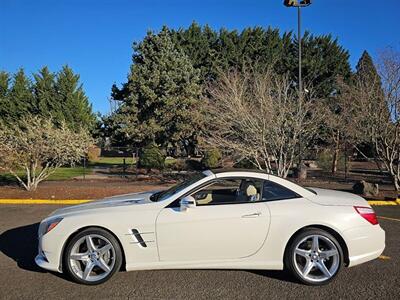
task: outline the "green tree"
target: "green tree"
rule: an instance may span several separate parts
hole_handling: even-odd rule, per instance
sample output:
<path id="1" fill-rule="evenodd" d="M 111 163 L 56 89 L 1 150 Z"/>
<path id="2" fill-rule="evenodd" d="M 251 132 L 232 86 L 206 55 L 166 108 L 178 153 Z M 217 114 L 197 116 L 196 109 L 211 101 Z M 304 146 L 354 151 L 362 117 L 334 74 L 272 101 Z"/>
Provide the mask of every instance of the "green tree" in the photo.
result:
<path id="1" fill-rule="evenodd" d="M 6 120 L 6 116 L 8 116 L 11 110 L 9 98 L 9 91 L 10 77 L 8 73 L 1 70 L 0 75 L 0 121 L 8 122 L 10 120 Z"/>
<path id="2" fill-rule="evenodd" d="M 124 103 L 108 120 L 113 120 L 118 133 L 118 143 L 124 142 L 132 143 L 136 140 L 143 141 L 144 136 L 157 136 L 155 140 L 162 141 L 165 137 L 161 138 L 159 134 L 164 128 L 157 118 L 153 118 L 149 112 L 155 112 L 154 108 L 158 99 L 162 102 L 160 95 L 165 89 L 165 85 L 161 88 L 158 82 L 160 70 L 175 72 L 166 62 L 168 47 L 179 53 L 177 57 L 185 56 L 193 66 L 194 70 L 199 72 L 199 80 L 200 88 L 206 96 L 206 87 L 210 81 L 218 80 L 220 75 L 231 69 L 243 71 L 250 69 L 260 72 L 273 67 L 275 73 L 282 75 L 289 74 L 290 82 L 297 82 L 298 70 L 298 51 L 297 39 L 291 32 L 281 33 L 278 29 L 257 27 L 251 28 L 246 28 L 240 32 L 223 28 L 218 31 L 214 30 L 207 25 L 203 27 L 194 22 L 186 29 L 170 30 L 166 27 L 158 34 L 148 34 L 143 41 L 134 45 L 135 52 L 130 75 L 127 82 L 119 89 L 114 85 L 112 89 L 112 97 Z M 341 77 L 348 81 L 351 76 L 348 52 L 331 35 L 316 36 L 306 33 L 302 41 L 303 49 L 303 75 L 306 86 L 310 85 L 317 98 L 335 102 L 335 95 L 338 91 L 336 77 Z M 169 46 L 162 51 L 157 50 L 162 40 L 168 40 Z M 127 122 L 121 122 L 122 117 L 130 119 L 130 126 L 126 126 Z M 146 133 L 139 125 L 154 131 Z M 152 103 L 148 108 L 144 104 Z M 151 124 L 149 120 L 157 121 Z M 119 139 L 124 136 L 125 141 Z M 171 80 L 180 85 L 178 81 Z"/>
<path id="3" fill-rule="evenodd" d="M 200 115 L 198 111 L 199 99 L 201 91 L 199 83 L 199 72 L 195 69 L 187 56 L 175 46 L 172 40 L 170 31 L 165 27 L 157 34 L 149 32 L 142 42 L 134 44 L 133 62 L 125 90 L 114 90 L 114 96 L 123 98 L 124 103 L 119 109 L 115 118 L 123 130 L 131 139 L 140 144 L 147 144 L 151 142 L 165 145 L 169 142 L 173 144 L 190 137 L 200 126 Z"/>
<path id="4" fill-rule="evenodd" d="M 14 76 L 12 85 L 8 95 L 9 105 L 10 110 L 7 115 L 6 119 L 11 120 L 17 120 L 24 116 L 28 114 L 32 114 L 36 113 L 37 109 L 34 100 L 32 92 L 32 84 L 29 78 L 25 74 L 24 70 L 21 68 Z"/>
<path id="5" fill-rule="evenodd" d="M 302 72 L 304 83 L 311 85 L 317 98 L 324 99 L 328 98 L 337 92 L 337 78 L 340 77 L 347 81 L 351 78 L 351 68 L 349 62 L 349 52 L 340 46 L 337 39 L 333 39 L 332 35 L 315 36 L 306 31 L 302 40 Z M 298 74 L 298 54 L 297 56 L 298 46 L 297 39 L 294 39 L 291 49 L 292 60 L 290 68 L 291 76 L 297 80 Z"/>
<path id="6" fill-rule="evenodd" d="M 376 93 L 381 95 L 381 97 L 384 97 L 382 88 L 382 84 L 381 79 L 379 75 L 371 57 L 368 52 L 364 50 L 356 66 L 355 79 L 369 84 L 379 93 Z"/>
<path id="7" fill-rule="evenodd" d="M 60 121 L 62 118 L 62 112 L 60 102 L 58 102 L 56 89 L 55 86 L 55 74 L 50 72 L 47 67 L 43 67 L 38 73 L 33 75 L 35 80 L 33 86 L 34 95 L 36 100 L 37 110 L 38 114 L 42 115 L 43 117 L 47 117 L 52 116 L 56 120 Z"/>
<path id="8" fill-rule="evenodd" d="M 81 127 L 87 129 L 92 130 L 95 125 L 96 118 L 92 111 L 92 107 L 79 81 L 80 77 L 79 75 L 74 73 L 72 69 L 66 65 L 62 69 L 61 71 L 57 73 L 56 78 L 55 88 L 57 95 L 57 103 L 61 108 L 64 119 L 70 127 L 77 129 Z"/>
<path id="9" fill-rule="evenodd" d="M 216 51 L 214 48 L 218 40 L 218 34 L 207 25 L 202 27 L 194 21 L 187 29 L 171 30 L 171 34 L 173 41 L 178 49 L 182 50 L 189 58 L 194 68 L 200 70 L 200 80 L 203 81 L 216 78 L 216 68 L 217 64 L 216 55 Z"/>

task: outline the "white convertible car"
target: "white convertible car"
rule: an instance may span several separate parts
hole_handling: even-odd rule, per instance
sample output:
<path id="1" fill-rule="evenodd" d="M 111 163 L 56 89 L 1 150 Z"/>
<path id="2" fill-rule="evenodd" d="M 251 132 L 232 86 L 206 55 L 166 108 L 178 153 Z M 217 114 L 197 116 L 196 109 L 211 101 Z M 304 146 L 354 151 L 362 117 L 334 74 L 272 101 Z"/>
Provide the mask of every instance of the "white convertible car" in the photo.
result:
<path id="1" fill-rule="evenodd" d="M 255 171 L 227 170 L 223 171 L 205 171 L 167 190 L 126 195 L 57 210 L 41 222 L 39 230 L 39 252 L 35 261 L 40 267 L 57 272 L 65 272 L 78 282 L 91 285 L 104 282 L 122 268 L 128 271 L 152 269 L 258 269 L 281 270 L 286 268 L 301 282 L 312 285 L 320 285 L 331 281 L 343 266 L 351 267 L 379 257 L 385 246 L 385 234 L 379 225 L 374 211 L 363 198 L 349 193 L 313 188 L 304 188 L 278 177 Z"/>

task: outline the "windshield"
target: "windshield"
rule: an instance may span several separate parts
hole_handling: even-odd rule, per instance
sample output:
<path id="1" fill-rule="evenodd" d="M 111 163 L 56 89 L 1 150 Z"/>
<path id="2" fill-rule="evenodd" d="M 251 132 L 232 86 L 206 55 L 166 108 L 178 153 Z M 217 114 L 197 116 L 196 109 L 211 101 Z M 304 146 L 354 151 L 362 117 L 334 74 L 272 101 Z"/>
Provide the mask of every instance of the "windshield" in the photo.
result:
<path id="1" fill-rule="evenodd" d="M 202 173 L 197 173 L 199 174 L 194 175 L 186 180 L 182 182 L 181 182 L 165 191 L 158 192 L 154 194 L 150 197 L 151 200 L 156 202 L 158 201 L 162 201 L 167 199 L 174 194 L 179 192 L 196 182 L 206 177 L 206 175 Z"/>

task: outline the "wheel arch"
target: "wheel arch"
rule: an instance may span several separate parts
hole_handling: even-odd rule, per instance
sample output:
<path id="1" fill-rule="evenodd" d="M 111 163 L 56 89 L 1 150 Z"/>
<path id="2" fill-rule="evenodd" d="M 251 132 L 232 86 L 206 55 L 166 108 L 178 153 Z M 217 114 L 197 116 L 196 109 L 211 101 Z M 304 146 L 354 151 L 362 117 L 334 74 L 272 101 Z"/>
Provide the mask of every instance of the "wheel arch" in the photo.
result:
<path id="1" fill-rule="evenodd" d="M 347 245 L 345 241 L 341 235 L 335 230 L 327 226 L 318 224 L 311 224 L 313 225 L 308 225 L 299 229 L 294 233 L 292 235 L 288 241 L 287 241 L 283 255 L 283 261 L 285 264 L 285 260 L 286 254 L 292 241 L 300 232 L 305 230 L 307 229 L 314 228 L 323 230 L 334 236 L 336 240 L 337 240 L 341 247 L 343 252 L 343 259 L 345 266 L 349 266 L 349 253 Z"/>
<path id="2" fill-rule="evenodd" d="M 89 225 L 80 228 L 71 233 L 66 240 L 63 245 L 62 250 L 60 256 L 60 263 L 59 270 L 63 272 L 64 257 L 64 253 L 67 246 L 70 241 L 74 236 L 83 231 L 87 229 L 93 228 L 94 229 L 101 229 L 106 231 L 112 235 L 115 238 L 119 245 L 122 253 L 122 260 L 121 269 L 125 271 L 126 271 L 126 262 L 125 251 L 120 240 L 116 234 L 109 229 L 98 225 Z"/>

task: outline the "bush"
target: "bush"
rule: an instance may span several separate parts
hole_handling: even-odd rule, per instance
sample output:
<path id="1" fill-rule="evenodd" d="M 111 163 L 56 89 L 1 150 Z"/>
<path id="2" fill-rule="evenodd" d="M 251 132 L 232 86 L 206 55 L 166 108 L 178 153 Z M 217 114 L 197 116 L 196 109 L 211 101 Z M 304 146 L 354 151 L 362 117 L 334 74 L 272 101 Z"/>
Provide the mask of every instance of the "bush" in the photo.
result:
<path id="1" fill-rule="evenodd" d="M 251 169 L 257 169 L 257 168 L 250 160 L 245 158 L 239 161 L 234 164 L 234 168 Z"/>
<path id="2" fill-rule="evenodd" d="M 170 165 L 173 170 L 177 171 L 181 171 L 186 169 L 186 161 L 183 159 L 177 159 Z"/>
<path id="3" fill-rule="evenodd" d="M 156 144 L 153 143 L 143 148 L 139 156 L 139 167 L 149 169 L 155 168 L 156 169 L 163 169 L 165 166 L 165 156 L 161 151 Z"/>
<path id="4" fill-rule="evenodd" d="M 204 170 L 204 166 L 202 162 L 203 161 L 201 161 L 194 159 L 189 159 L 187 160 L 186 161 L 186 170 L 194 170 L 199 171 Z"/>
<path id="5" fill-rule="evenodd" d="M 101 152 L 101 148 L 97 146 L 93 145 L 88 148 L 88 152 L 87 157 L 88 155 L 88 161 L 93 162 L 97 161 L 99 159 Z"/>
<path id="6" fill-rule="evenodd" d="M 206 152 L 202 160 L 202 164 L 207 168 L 216 168 L 220 166 L 220 162 L 222 158 L 221 152 L 216 148 L 214 148 L 207 151 Z"/>
<path id="7" fill-rule="evenodd" d="M 317 156 L 316 162 L 318 167 L 327 172 L 331 172 L 332 170 L 333 155 L 332 151 L 328 150 L 325 150 L 318 153 Z M 341 151 L 339 155 L 337 169 L 340 170 L 344 170 L 345 166 L 345 157 Z"/>

